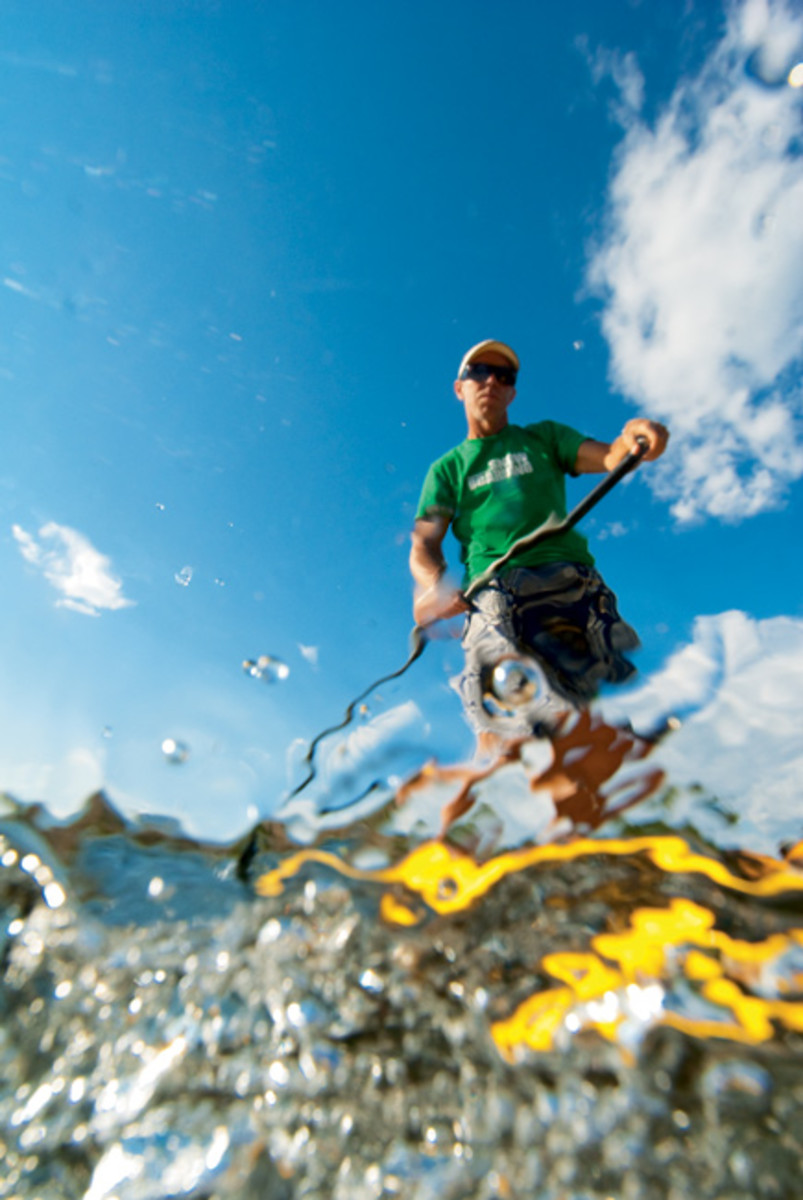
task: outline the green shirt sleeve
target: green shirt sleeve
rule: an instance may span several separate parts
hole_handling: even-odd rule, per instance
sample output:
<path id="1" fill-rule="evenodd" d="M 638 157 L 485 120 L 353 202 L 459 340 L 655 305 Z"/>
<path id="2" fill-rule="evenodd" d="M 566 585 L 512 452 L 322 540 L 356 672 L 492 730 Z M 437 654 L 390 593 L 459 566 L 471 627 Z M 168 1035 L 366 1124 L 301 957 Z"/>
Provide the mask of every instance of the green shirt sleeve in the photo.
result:
<path id="1" fill-rule="evenodd" d="M 546 420 L 528 428 L 539 430 L 549 443 L 555 461 L 563 472 L 572 476 L 576 476 L 575 465 L 580 445 L 589 439 L 587 435 L 567 425 L 554 421 Z"/>
<path id="2" fill-rule="evenodd" d="M 454 487 L 444 466 L 443 462 L 440 460 L 431 465 L 425 478 L 415 516 L 416 520 L 442 516 L 452 519 L 456 511 L 457 501 Z"/>

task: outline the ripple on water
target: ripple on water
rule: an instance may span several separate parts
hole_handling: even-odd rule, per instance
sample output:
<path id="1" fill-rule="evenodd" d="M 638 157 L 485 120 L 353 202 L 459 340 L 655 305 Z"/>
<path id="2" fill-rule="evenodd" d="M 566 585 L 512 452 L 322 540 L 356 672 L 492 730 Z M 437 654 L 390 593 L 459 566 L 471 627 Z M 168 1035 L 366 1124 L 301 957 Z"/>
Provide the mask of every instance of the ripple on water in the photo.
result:
<path id="1" fill-rule="evenodd" d="M 575 724 L 565 730 L 547 760 L 526 745 L 495 768 L 421 769 L 365 824 L 321 834 L 303 848 L 291 842 L 283 825 L 262 825 L 244 860 L 241 846 L 215 846 L 125 820 L 100 796 L 72 821 L 61 825 L 38 810 L 7 806 L 0 843 L 3 960 L 0 1118 L 4 1159 L 0 1196 L 142 1200 L 172 1195 L 218 1198 L 367 1197 L 650 1197 L 793 1195 L 798 1182 L 803 948 L 803 877 L 794 847 L 785 859 L 720 852 L 702 837 L 661 825 L 627 828 L 623 814 L 664 786 L 649 764 L 649 746 L 631 733 Z M 533 802 L 548 789 L 551 801 L 541 812 L 538 841 L 510 840 L 511 823 L 499 820 L 500 797 Z M 407 805 L 429 811 L 429 824 L 403 825 Z M 605 769 L 590 772 L 584 737 Z M 616 788 L 620 767 L 630 771 L 624 791 Z"/>

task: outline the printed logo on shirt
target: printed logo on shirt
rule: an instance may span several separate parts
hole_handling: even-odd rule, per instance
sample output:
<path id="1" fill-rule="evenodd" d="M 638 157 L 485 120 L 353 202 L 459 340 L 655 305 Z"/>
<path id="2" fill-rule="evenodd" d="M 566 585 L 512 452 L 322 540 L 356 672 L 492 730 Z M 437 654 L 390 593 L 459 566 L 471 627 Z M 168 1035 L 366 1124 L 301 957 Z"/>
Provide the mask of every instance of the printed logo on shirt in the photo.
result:
<path id="1" fill-rule="evenodd" d="M 467 482 L 470 490 L 475 490 L 480 487 L 514 477 L 532 473 L 533 468 L 526 452 L 507 453 L 504 458 L 490 460 L 486 469 L 468 478 Z"/>

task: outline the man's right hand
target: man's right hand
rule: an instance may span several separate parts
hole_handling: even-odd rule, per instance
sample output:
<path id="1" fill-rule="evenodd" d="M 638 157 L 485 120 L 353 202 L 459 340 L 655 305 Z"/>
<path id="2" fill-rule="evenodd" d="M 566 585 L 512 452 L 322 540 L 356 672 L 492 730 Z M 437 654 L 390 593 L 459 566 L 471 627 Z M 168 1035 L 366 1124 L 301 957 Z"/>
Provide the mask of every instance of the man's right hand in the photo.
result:
<path id="1" fill-rule="evenodd" d="M 450 518 L 441 513 L 428 518 L 416 520 L 413 531 L 410 558 L 410 566 L 416 585 L 413 609 L 416 626 L 423 628 L 439 620 L 448 619 L 471 608 L 459 590 L 445 579 L 446 566 L 443 554 L 442 545 L 449 526 Z"/>
<path id="2" fill-rule="evenodd" d="M 468 611 L 470 607 L 460 591 L 442 580 L 424 589 L 417 589 L 414 600 L 413 613 L 416 625 L 423 628 L 439 620 L 445 620 Z"/>

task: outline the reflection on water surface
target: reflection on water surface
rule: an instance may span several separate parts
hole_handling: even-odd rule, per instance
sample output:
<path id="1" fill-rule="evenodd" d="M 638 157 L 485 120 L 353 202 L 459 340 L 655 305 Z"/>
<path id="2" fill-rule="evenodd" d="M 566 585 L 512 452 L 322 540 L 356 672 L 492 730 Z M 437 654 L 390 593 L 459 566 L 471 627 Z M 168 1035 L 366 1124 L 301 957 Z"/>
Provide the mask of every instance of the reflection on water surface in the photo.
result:
<path id="1" fill-rule="evenodd" d="M 672 786 L 650 760 L 658 740 L 584 716 L 557 733 L 554 746 L 522 741 L 491 767 L 423 765 L 368 815 L 307 830 L 301 845 L 281 822 L 265 823 L 235 846 L 202 844 L 163 824 L 125 821 L 100 795 L 69 824 L 54 822 L 45 810 L 6 805 L 0 854 L 5 912 L 3 1077 L 4 1197 L 49 1195 L 128 1200 L 166 1196 L 474 1197 L 791 1196 L 799 1174 L 800 1035 L 803 1030 L 803 856 L 796 845 L 777 857 L 719 848 L 692 827 L 672 828 Z"/>

